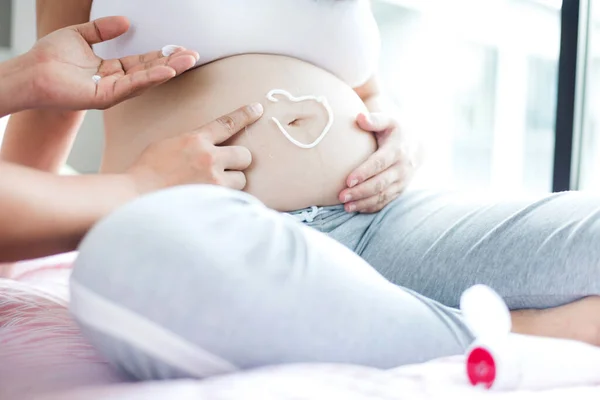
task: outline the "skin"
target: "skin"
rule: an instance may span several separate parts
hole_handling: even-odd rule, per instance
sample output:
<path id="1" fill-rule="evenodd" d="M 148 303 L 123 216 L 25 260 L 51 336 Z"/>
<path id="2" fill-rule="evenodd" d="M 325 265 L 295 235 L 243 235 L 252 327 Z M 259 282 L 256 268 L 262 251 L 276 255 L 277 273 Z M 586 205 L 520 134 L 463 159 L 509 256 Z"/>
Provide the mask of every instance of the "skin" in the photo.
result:
<path id="1" fill-rule="evenodd" d="M 420 146 L 404 130 L 395 114 L 388 111 L 377 81 L 374 77 L 355 90 L 369 110 L 369 114 L 358 114 L 356 122 L 361 128 L 374 134 L 377 140 L 378 150 L 348 176 L 346 182 L 347 187 L 340 192 L 339 201 L 344 203 L 347 211 L 377 212 L 401 193 L 411 180 L 420 163 L 421 157 Z M 84 114 L 78 111 L 35 110 L 27 113 L 20 113 L 11 118 L 6 135 L 6 143 L 2 151 L 2 157 L 46 171 L 56 171 L 65 161 Z M 522 310 L 513 312 L 513 332 L 574 339 L 600 345 L 600 319 L 589 316 L 600 315 L 600 300 L 594 297 L 578 301 L 568 305 L 547 310 Z M 67 25 L 88 22 L 92 0 L 62 0 L 63 8 L 55 8 L 53 0 L 38 0 L 38 31 L 41 36 Z"/>
<path id="2" fill-rule="evenodd" d="M 177 185 L 200 183 L 216 184 L 242 190 L 246 183 L 243 171 L 252 162 L 248 149 L 232 146 L 218 146 L 245 127 L 256 121 L 263 113 L 260 103 L 239 109 L 197 129 L 151 144 L 129 170 L 122 174 L 65 177 L 0 160 L 0 262 L 8 262 L 66 252 L 74 250 L 87 231 L 100 219 L 122 204 L 146 193 Z M 159 51 L 118 60 L 101 60 L 91 51 L 90 44 L 118 36 L 128 30 L 129 22 L 123 17 L 109 17 L 85 24 L 59 30 L 38 41 L 30 52 L 0 65 L 0 116 L 30 108 L 61 112 L 67 110 L 89 108 L 106 108 L 177 76 L 194 65 L 198 58 L 197 53 L 182 49 L 167 58 Z M 96 85 L 92 79 L 97 73 L 104 78 Z M 4 266 L 0 274 L 8 274 Z"/>
<path id="3" fill-rule="evenodd" d="M 378 149 L 365 163 L 349 174 L 346 180 L 347 187 L 339 195 L 340 202 L 345 203 L 346 211 L 377 212 L 400 194 L 410 182 L 421 161 L 417 153 L 410 149 L 415 138 L 409 138 L 394 115 L 384 111 L 385 100 L 375 77 L 355 89 L 373 116 L 373 123 L 369 123 L 365 115 L 357 115 L 357 122 L 361 128 L 374 133 L 378 144 Z M 65 162 L 84 115 L 82 112 L 63 112 L 58 115 L 53 112 L 35 110 L 12 117 L 7 128 L 2 154 L 4 158 L 21 164 L 48 171 L 57 171 Z M 56 8 L 53 0 L 37 0 L 38 22 L 38 33 L 40 37 L 64 26 L 83 23 L 89 20 L 92 0 L 61 0 L 62 8 Z M 39 135 L 37 127 L 45 127 L 45 135 Z"/>

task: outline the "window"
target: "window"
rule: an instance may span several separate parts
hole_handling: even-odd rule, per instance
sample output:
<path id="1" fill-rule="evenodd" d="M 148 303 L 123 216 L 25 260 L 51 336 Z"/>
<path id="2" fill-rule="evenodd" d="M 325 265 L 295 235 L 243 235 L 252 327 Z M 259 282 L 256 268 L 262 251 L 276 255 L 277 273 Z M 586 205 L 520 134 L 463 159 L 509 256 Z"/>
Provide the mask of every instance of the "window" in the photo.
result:
<path id="1" fill-rule="evenodd" d="M 418 183 L 422 186 L 450 186 L 454 188 L 472 190 L 516 190 L 539 193 L 551 191 L 553 161 L 558 61 L 560 41 L 560 1 L 510 0 L 389 0 L 375 2 L 374 11 L 380 27 L 383 45 L 380 71 L 387 90 L 424 140 L 428 156 Z"/>
<path id="2" fill-rule="evenodd" d="M 7 49 L 11 47 L 11 30 L 12 8 L 12 0 L 0 0 L 0 48 L 5 48 Z"/>
<path id="3" fill-rule="evenodd" d="M 8 117 L 2 117 L 4 118 L 0 118 L 0 144 L 1 146 L 2 142 L 6 126 L 8 121 Z"/>
<path id="4" fill-rule="evenodd" d="M 10 53 L 11 41 L 11 31 L 12 9 L 12 0 L 0 0 L 0 62 L 7 58 Z M 0 119 L 0 145 L 1 145 L 8 118 L 6 117 Z"/>
<path id="5" fill-rule="evenodd" d="M 581 125 L 582 133 L 579 185 L 579 189 L 589 191 L 600 192 L 600 4 L 596 1 L 590 1 L 586 56 L 580 62 L 584 63 L 583 71 L 585 72 L 582 108 L 582 121 Z"/>

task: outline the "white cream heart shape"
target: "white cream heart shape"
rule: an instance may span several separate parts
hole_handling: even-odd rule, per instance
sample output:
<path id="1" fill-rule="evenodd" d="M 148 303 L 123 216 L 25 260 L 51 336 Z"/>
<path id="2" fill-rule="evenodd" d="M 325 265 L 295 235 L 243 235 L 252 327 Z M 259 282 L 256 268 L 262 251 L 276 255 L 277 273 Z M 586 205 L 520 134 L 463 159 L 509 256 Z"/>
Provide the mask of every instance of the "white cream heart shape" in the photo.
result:
<path id="1" fill-rule="evenodd" d="M 313 100 L 323 105 L 328 114 L 328 122 L 317 139 L 311 143 L 307 144 L 299 142 L 291 136 L 276 117 L 272 117 L 272 119 L 278 127 L 279 129 L 290 142 L 299 147 L 306 149 L 313 148 L 319 144 L 329 131 L 333 123 L 333 112 L 325 97 L 321 96 L 317 97 L 311 95 L 296 97 L 292 95 L 288 92 L 282 89 L 272 89 L 267 95 L 267 99 L 272 102 L 278 102 L 278 99 L 273 96 L 278 95 L 283 95 L 293 102 L 300 102 L 309 100 Z"/>

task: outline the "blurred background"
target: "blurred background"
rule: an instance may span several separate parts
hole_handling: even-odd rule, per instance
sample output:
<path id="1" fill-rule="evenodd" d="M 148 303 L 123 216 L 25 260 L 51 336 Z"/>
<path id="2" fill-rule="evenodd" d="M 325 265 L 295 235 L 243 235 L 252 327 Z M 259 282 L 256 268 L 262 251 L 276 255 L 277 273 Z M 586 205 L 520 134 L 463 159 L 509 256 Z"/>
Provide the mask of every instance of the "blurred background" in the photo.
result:
<path id="1" fill-rule="evenodd" d="M 428 157 L 417 183 L 421 186 L 451 187 L 469 190 L 502 191 L 510 190 L 535 194 L 548 192 L 557 187 L 555 165 L 571 189 L 600 191 L 600 55 L 600 0 L 565 1 L 564 6 L 578 5 L 571 19 L 561 19 L 563 1 L 557 0 L 374 0 L 374 11 L 381 30 L 383 48 L 379 71 L 387 92 L 413 122 L 426 144 Z M 28 50 L 35 39 L 35 0 L 0 0 L 0 60 Z M 100 112 L 89 112 L 69 160 L 69 165 L 82 173 L 96 172 L 100 162 L 104 136 Z M 570 58 L 577 58 L 577 75 L 569 81 L 568 66 L 560 72 L 561 32 L 578 35 L 579 41 L 570 45 L 580 50 Z M 561 113 L 565 105 L 574 109 L 566 114 L 567 132 L 561 128 L 562 141 L 556 142 L 557 107 Z M 559 94 L 559 75 L 567 90 Z M 568 98 L 569 87 L 575 91 L 575 99 Z M 5 122 L 0 119 L 0 136 Z"/>

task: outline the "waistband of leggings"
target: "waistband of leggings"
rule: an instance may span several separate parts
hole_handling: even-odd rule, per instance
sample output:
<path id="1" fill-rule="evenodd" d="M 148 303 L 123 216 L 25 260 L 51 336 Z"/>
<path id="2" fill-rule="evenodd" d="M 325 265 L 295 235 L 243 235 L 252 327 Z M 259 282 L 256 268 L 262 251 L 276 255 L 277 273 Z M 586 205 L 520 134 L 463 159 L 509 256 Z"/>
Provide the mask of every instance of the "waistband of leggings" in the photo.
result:
<path id="1" fill-rule="evenodd" d="M 327 206 L 313 206 L 301 209 L 290 211 L 285 213 L 288 214 L 293 215 L 300 214 L 303 212 L 311 212 L 314 208 L 315 207 L 318 209 L 320 214 L 323 213 L 336 212 L 342 210 L 344 210 L 344 205 L 342 204 L 337 204 L 339 205 Z"/>
<path id="2" fill-rule="evenodd" d="M 343 203 L 338 205 L 318 207 L 320 206 L 314 206 L 292 211 L 285 213 L 285 214 L 289 215 L 302 222 L 313 222 L 315 218 L 319 217 L 322 218 L 332 213 L 345 212 Z"/>

